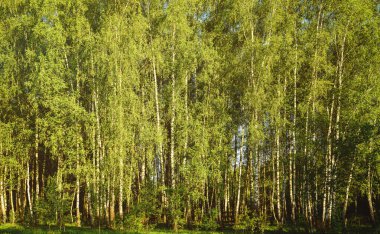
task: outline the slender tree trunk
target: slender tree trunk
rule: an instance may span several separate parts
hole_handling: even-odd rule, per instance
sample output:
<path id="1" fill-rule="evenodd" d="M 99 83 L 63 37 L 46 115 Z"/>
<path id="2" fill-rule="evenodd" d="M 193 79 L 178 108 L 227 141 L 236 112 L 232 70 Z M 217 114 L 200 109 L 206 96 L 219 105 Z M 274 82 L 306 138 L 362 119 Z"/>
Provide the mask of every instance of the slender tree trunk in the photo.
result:
<path id="1" fill-rule="evenodd" d="M 4 187 L 5 187 L 3 183 L 3 178 L 5 175 L 5 173 L 1 171 L 3 165 L 1 165 L 0 168 L 0 203 L 2 215 L 2 222 L 5 223 L 6 223 L 6 215 L 5 200 L 3 190 L 4 192 Z M 1 142 L 0 143 L 0 156 L 3 156 L 3 146 Z"/>
<path id="2" fill-rule="evenodd" d="M 98 214 L 98 222 L 100 226 L 100 220 L 102 215 L 102 211 L 101 206 L 107 202 L 103 198 L 104 193 L 104 189 L 102 189 L 104 181 L 104 174 L 103 170 L 101 170 L 103 159 L 102 148 L 103 150 L 102 143 L 101 135 L 100 122 L 100 117 L 98 104 L 99 102 L 98 92 L 98 88 L 96 85 L 96 91 L 94 95 L 94 105 L 96 121 L 95 132 L 96 144 L 95 148 L 96 150 L 97 166 L 96 171 L 97 169 L 97 183 L 96 194 L 98 202 L 97 212 Z"/>
<path id="3" fill-rule="evenodd" d="M 340 118 L 341 100 L 343 80 L 343 72 L 344 56 L 345 44 L 347 32 L 347 30 L 349 22 L 348 22 L 346 26 L 345 32 L 343 38 L 341 47 L 340 52 L 340 58 L 338 62 L 338 92 L 336 118 L 335 129 L 336 133 L 335 138 L 336 142 L 339 142 L 340 138 Z M 336 177 L 337 175 L 336 170 L 337 156 L 334 154 L 332 154 L 331 162 L 332 184 L 331 198 L 329 210 L 330 210 L 329 215 L 329 219 L 331 223 L 331 221 L 332 211 L 334 206 L 335 198 L 335 187 Z"/>
<path id="4" fill-rule="evenodd" d="M 259 142 L 256 138 L 255 140 L 257 141 L 252 144 L 253 146 L 254 154 L 252 154 L 252 158 L 251 161 L 253 162 L 252 169 L 251 169 L 253 173 L 254 178 L 252 178 L 252 183 L 254 180 L 253 192 L 252 190 L 253 196 L 253 206 L 255 214 L 258 215 L 260 214 L 260 183 L 259 185 L 260 179 L 260 160 L 258 148 L 259 146 Z M 252 119 L 254 120 L 254 124 L 257 125 L 258 123 L 258 114 L 256 108 L 253 113 L 254 113 L 254 115 Z M 251 60 L 251 77 L 253 81 L 253 57 Z M 253 29 L 251 27 L 251 33 L 253 33 Z M 254 90 L 256 89 L 254 83 Z M 250 36 L 253 38 L 253 35 Z M 253 44 L 253 40 L 252 38 L 252 42 Z"/>
<path id="5" fill-rule="evenodd" d="M 330 220 L 329 221 L 330 213 L 330 208 L 329 204 L 331 197 L 330 198 L 331 184 L 331 170 L 332 148 L 332 136 L 333 118 L 335 99 L 335 95 L 333 94 L 330 111 L 328 111 L 329 115 L 329 123 L 327 137 L 327 154 L 325 158 L 325 184 L 323 200 L 322 222 L 325 226 L 329 226 Z"/>
<path id="6" fill-rule="evenodd" d="M 46 171 L 47 155 L 46 150 L 45 148 L 45 153 L 44 153 L 42 165 L 41 180 L 41 189 L 40 193 L 43 194 L 45 193 L 45 187 L 46 181 L 45 183 L 46 177 Z"/>
<path id="7" fill-rule="evenodd" d="M 27 163 L 27 173 L 26 177 L 27 175 L 26 181 L 27 193 L 27 197 L 29 205 L 29 211 L 32 218 L 33 216 L 33 204 L 31 199 L 31 195 L 30 180 L 30 175 L 29 160 Z"/>
<path id="8" fill-rule="evenodd" d="M 297 62 L 298 58 L 297 51 L 297 43 L 296 41 L 296 46 L 295 50 L 296 50 L 295 60 L 294 75 L 293 96 L 293 115 L 292 144 L 292 153 L 290 154 L 289 161 L 289 190 L 290 194 L 291 214 L 291 218 L 293 223 L 295 223 L 295 206 L 296 208 L 295 200 L 294 195 L 295 197 L 295 186 L 294 182 L 295 176 L 295 159 L 297 151 L 296 140 L 296 129 L 297 107 Z"/>
<path id="9" fill-rule="evenodd" d="M 3 178 L 5 174 L 4 172 L 3 175 L 0 175 L 0 199 L 2 215 L 2 222 L 5 223 L 6 223 L 7 219 L 6 211 L 5 198 L 4 193 L 5 195 L 4 186 L 5 188 L 4 184 L 4 180 Z"/>
<path id="10" fill-rule="evenodd" d="M 275 159 L 270 161 L 272 161 L 272 177 L 273 179 L 272 184 L 270 206 L 271 211 L 276 222 L 277 224 L 279 221 L 279 220 L 275 210 L 275 196 L 277 188 L 276 171 L 275 166 L 276 156 L 272 156 Z M 273 155 L 273 153 L 271 154 Z"/>
<path id="11" fill-rule="evenodd" d="M 103 206 L 105 214 L 105 218 L 106 226 L 109 227 L 110 225 L 110 205 L 111 189 L 110 184 L 111 176 L 109 172 L 108 175 L 104 176 L 106 177 L 105 180 L 107 184 L 107 186 L 104 192 L 104 201 Z"/>
<path id="12" fill-rule="evenodd" d="M 170 173 L 171 181 L 171 187 L 174 189 L 176 187 L 175 172 L 175 157 L 174 153 L 175 147 L 175 113 L 176 109 L 175 90 L 175 73 L 174 69 L 175 57 L 176 56 L 175 52 L 174 43 L 175 37 L 175 33 L 176 29 L 174 24 L 173 30 L 173 34 L 172 57 L 172 63 L 173 69 L 171 77 L 172 79 L 172 98 L 171 112 L 170 133 L 170 167 L 171 175 Z"/>
<path id="13" fill-rule="evenodd" d="M 283 205 L 282 203 L 283 213 L 282 211 L 283 217 L 283 221 L 287 213 L 287 209 L 286 188 L 285 188 L 287 183 L 286 179 L 287 179 L 285 166 L 285 162 L 286 161 L 282 160 L 282 177 L 283 181 L 282 186 L 282 199 Z M 284 147 L 284 155 L 288 155 L 293 156 L 288 151 L 287 146 L 286 148 L 288 137 L 287 139 L 288 132 L 286 123 L 287 121 L 287 107 L 285 104 L 282 109 L 283 109 L 283 123 L 282 128 L 284 129 L 285 135 L 284 142 L 285 140 Z M 285 74 L 284 79 L 283 91 L 285 98 L 287 95 L 287 77 Z M 281 110 L 277 110 L 279 111 L 278 115 L 280 116 L 281 114 Z M 282 100 L 283 104 L 286 101 Z"/>
<path id="14" fill-rule="evenodd" d="M 229 180 L 228 182 L 229 175 L 228 177 L 229 170 L 229 166 L 227 166 L 225 171 L 224 174 L 224 211 L 224 215 L 225 219 L 228 219 L 229 217 L 228 213 L 229 211 L 228 207 L 229 203 Z M 227 161 L 227 165 L 229 165 L 229 162 L 228 155 L 226 155 Z"/>
<path id="15" fill-rule="evenodd" d="M 230 183 L 234 183 L 237 181 L 237 167 L 238 151 L 238 134 L 235 134 L 234 137 L 234 145 L 235 161 L 233 165 L 233 178 Z M 231 206 L 232 206 L 231 210 L 232 214 L 231 217 L 233 220 L 236 216 L 235 212 L 236 202 L 235 198 L 236 196 L 236 186 L 234 186 L 231 184 L 231 186 L 232 192 L 231 190 L 232 196 L 232 202 Z"/>
<path id="16" fill-rule="evenodd" d="M 123 220 L 124 213 L 123 212 L 123 194 L 124 176 L 123 158 L 119 157 L 119 197 L 118 202 L 119 216 L 120 220 Z M 122 148 L 120 146 L 119 152 L 121 156 L 121 154 Z"/>
<path id="17" fill-rule="evenodd" d="M 186 165 L 187 155 L 188 142 L 189 136 L 188 132 L 189 124 L 189 119 L 188 102 L 188 74 L 186 71 L 185 79 L 184 84 L 185 82 L 185 116 L 186 120 L 185 125 L 185 136 L 184 151 L 184 155 L 183 164 Z"/>
<path id="18" fill-rule="evenodd" d="M 61 155 L 58 155 L 57 164 L 57 183 L 58 201 L 58 208 L 56 212 L 57 212 L 57 224 L 60 228 L 60 230 L 63 226 L 63 196 L 63 178 L 61 166 L 62 164 L 61 160 Z"/>
<path id="19" fill-rule="evenodd" d="M 77 173 L 76 184 L 76 223 L 77 227 L 79 227 L 81 226 L 80 201 L 80 167 L 79 152 L 79 143 L 77 138 L 77 144 L 76 161 L 76 169 Z"/>
<path id="20" fill-rule="evenodd" d="M 255 182 L 254 189 L 254 206 L 255 212 L 256 214 L 260 214 L 260 183 L 259 185 L 260 179 L 260 157 L 258 148 L 258 144 L 255 144 L 255 151 L 254 158 L 255 156 L 254 163 L 254 184 Z M 256 120 L 257 120 L 257 115 L 255 116 Z M 265 177 L 265 173 L 264 171 L 264 175 Z M 264 200 L 264 204 L 266 203 Z"/>
<path id="21" fill-rule="evenodd" d="M 23 221 L 24 214 L 25 208 L 24 210 L 23 200 L 25 199 L 21 198 L 25 195 L 24 188 L 24 183 L 22 183 L 22 181 L 20 177 L 17 178 L 17 182 L 16 199 L 16 212 L 18 216 L 19 216 L 21 221 Z M 20 170 L 17 170 L 17 174 L 21 173 L 20 172 Z M 22 164 L 22 168 L 24 168 L 23 162 Z"/>
<path id="22" fill-rule="evenodd" d="M 342 219 L 344 223 L 344 227 L 346 228 L 347 224 L 347 219 L 346 217 L 348 204 L 350 189 L 352 178 L 354 166 L 354 160 L 351 165 L 350 173 L 348 178 L 345 197 L 343 208 L 342 215 Z"/>
<path id="23" fill-rule="evenodd" d="M 39 197 L 39 160 L 39 136 L 38 121 L 36 116 L 36 120 L 35 145 L 35 202 L 38 203 Z"/>
<path id="24" fill-rule="evenodd" d="M 175 125 L 176 109 L 175 88 L 176 88 L 175 83 L 176 78 L 175 77 L 175 55 L 176 57 L 175 48 L 175 44 L 176 25 L 174 25 L 173 28 L 173 32 L 172 39 L 173 37 L 172 52 L 172 72 L 171 76 L 172 80 L 172 100 L 171 111 L 170 132 L 170 172 L 171 184 L 171 188 L 174 189 L 176 188 L 175 165 Z M 173 221 L 173 229 L 177 231 L 177 216 L 175 216 Z M 177 207 L 173 207 L 174 210 Z"/>
<path id="25" fill-rule="evenodd" d="M 309 155 L 309 147 L 308 149 L 309 141 L 309 108 L 307 108 L 306 112 L 305 129 L 304 149 L 304 155 L 306 163 L 306 165 L 311 162 Z M 312 224 L 312 220 L 310 219 L 312 216 L 313 215 L 309 216 L 309 220 L 308 220 L 310 224 Z M 308 106 L 309 106 L 311 99 L 311 94 L 308 100 Z M 306 173 L 305 166 L 304 168 L 304 174 Z M 308 202 L 311 203 L 311 201 L 312 200 L 308 199 Z M 316 179 L 314 182 L 316 183 Z M 307 183 L 307 181 L 304 182 Z"/>
<path id="26" fill-rule="evenodd" d="M 263 198 L 261 203 L 262 205 L 260 206 L 262 206 L 260 210 L 261 210 L 260 216 L 264 215 L 263 216 L 263 219 L 266 220 L 267 220 L 267 191 L 265 183 L 266 183 L 266 173 L 267 169 L 265 163 L 262 168 L 263 168 L 263 173 L 262 171 L 263 179 L 261 180 L 262 182 L 262 190 Z M 266 157 L 265 157 L 262 159 L 266 161 Z M 260 180 L 260 176 L 258 176 L 259 182 Z M 260 193 L 260 186 L 259 188 L 258 187 Z M 259 199 L 261 198 L 259 197 L 258 197 Z M 259 201 L 260 203 L 260 200 Z"/>
<path id="27" fill-rule="evenodd" d="M 276 193 L 277 210 L 277 214 L 278 220 L 282 225 L 282 208 L 281 204 L 280 187 L 280 131 L 278 126 L 276 129 L 276 155 L 275 159 L 276 163 L 276 189 L 277 195 Z"/>
<path id="28" fill-rule="evenodd" d="M 371 170 L 372 170 L 371 166 L 371 162 L 368 162 L 367 180 L 367 197 L 369 210 L 370 220 L 373 226 L 375 225 L 375 217 L 373 205 L 372 196 L 372 175 Z"/>
<path id="29" fill-rule="evenodd" d="M 282 199 L 281 197 L 282 205 L 282 223 L 283 225 L 285 221 L 284 220 L 286 217 L 287 212 L 288 214 L 287 207 L 286 190 L 285 185 L 286 187 L 287 181 L 285 163 L 283 159 L 281 165 L 282 169 L 282 183 L 281 187 L 282 191 Z M 286 152 L 285 154 L 287 154 Z"/>
<path id="30" fill-rule="evenodd" d="M 86 178 L 86 189 L 88 204 L 88 214 L 90 217 L 90 224 L 91 226 L 94 225 L 94 219 L 92 207 L 93 207 L 91 192 L 90 187 L 90 182 L 88 176 Z"/>
<path id="31" fill-rule="evenodd" d="M 10 189 L 9 194 L 10 192 L 10 196 L 11 210 L 11 222 L 12 224 L 15 223 L 15 211 L 14 202 L 13 193 L 13 189 L 14 188 Z"/>
<path id="32" fill-rule="evenodd" d="M 160 115 L 158 92 L 158 83 L 156 67 L 155 58 L 153 57 L 152 65 L 153 67 L 154 84 L 155 92 L 155 100 L 156 116 L 156 120 L 157 142 L 157 148 L 159 160 L 160 174 L 159 176 L 160 180 L 161 186 L 165 186 L 165 170 L 163 152 L 162 137 L 162 133 L 160 123 L 161 122 Z M 167 202 L 166 193 L 164 189 L 161 194 L 161 207 L 163 215 L 164 222 L 166 222 L 166 216 L 165 211 L 167 206 Z"/>
<path id="33" fill-rule="evenodd" d="M 110 212 L 110 226 L 113 227 L 114 227 L 115 215 L 115 184 L 116 170 L 117 169 L 113 168 L 112 179 L 112 183 L 110 189 L 110 202 L 109 206 Z"/>
<path id="34" fill-rule="evenodd" d="M 90 203 L 95 205 L 97 207 L 93 206 L 95 209 L 95 214 L 92 218 L 91 216 L 92 221 L 92 225 L 95 225 L 95 216 L 97 220 L 99 218 L 98 199 L 98 175 L 97 171 L 98 172 L 97 168 L 98 168 L 97 164 L 98 160 L 96 146 L 96 135 L 95 128 L 93 125 L 92 134 L 92 152 L 93 150 L 92 161 L 93 165 L 92 172 L 93 172 L 92 177 L 92 190 L 94 193 L 94 197 L 91 196 L 91 191 L 89 191 L 90 196 L 91 198 Z M 94 203 L 95 200 L 95 204 Z"/>
<path id="35" fill-rule="evenodd" d="M 241 185 L 242 167 L 242 162 L 244 155 L 244 134 L 245 130 L 244 127 L 242 127 L 240 151 L 239 158 L 239 166 L 238 164 L 239 170 L 238 178 L 237 193 L 237 198 L 235 210 L 235 223 L 239 223 L 239 217 L 240 203 L 241 189 Z"/>

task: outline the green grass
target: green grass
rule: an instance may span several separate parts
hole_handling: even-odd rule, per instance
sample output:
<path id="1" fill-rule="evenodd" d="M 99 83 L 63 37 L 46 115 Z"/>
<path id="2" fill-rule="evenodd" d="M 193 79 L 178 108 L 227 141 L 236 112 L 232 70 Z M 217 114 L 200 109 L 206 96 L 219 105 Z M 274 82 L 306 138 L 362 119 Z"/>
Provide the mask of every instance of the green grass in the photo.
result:
<path id="1" fill-rule="evenodd" d="M 102 233 L 106 234 L 117 233 L 121 233 L 115 231 L 102 229 L 98 230 L 99 229 L 82 228 L 70 227 L 64 227 L 66 228 L 61 230 L 56 226 L 47 226 L 29 227 L 23 226 L 16 224 L 2 224 L 4 225 L 0 225 L 0 233 L 8 233 L 12 234 L 17 233 L 27 233 L 34 234 L 45 233 L 49 234 L 64 233 L 86 233 L 90 234 L 95 233 Z"/>
<path id="2" fill-rule="evenodd" d="M 135 234 L 139 233 L 144 234 L 158 234 L 171 233 L 188 234 L 186 233 L 193 234 L 221 234 L 244 233 L 249 233 L 249 232 L 229 230 L 219 231 L 208 231 L 186 230 L 180 230 L 176 232 L 168 229 L 157 229 L 146 231 L 138 231 L 128 230 L 122 231 L 106 229 L 99 229 L 87 227 L 83 227 L 79 228 L 68 224 L 65 228 L 61 230 L 56 226 L 42 226 L 32 227 L 24 226 L 17 224 L 4 224 L 0 226 L 0 233 L 8 233 L 12 234 L 17 233 L 27 233 L 34 234 L 45 233 L 49 234 L 64 233 L 70 234 L 75 233 L 93 234 L 97 233 L 108 234 L 119 234 L 123 233 L 128 234 Z M 283 233 L 276 228 L 272 227 L 264 232 L 273 234 L 278 233 Z"/>
<path id="3" fill-rule="evenodd" d="M 174 233 L 187 234 L 185 233 L 194 234 L 220 234 L 227 233 L 231 234 L 234 233 L 248 233 L 250 232 L 228 230 L 222 231 L 206 231 L 184 230 L 179 230 L 177 233 L 167 229 L 160 229 L 148 231 L 121 231 L 106 229 L 99 229 L 87 227 L 83 227 L 79 228 L 72 226 L 66 226 L 65 229 L 60 230 L 57 226 L 46 226 L 30 227 L 24 226 L 17 224 L 2 224 L 0 227 L 0 233 L 7 233 L 11 234 L 20 233 L 40 234 L 44 233 L 49 234 L 56 234 L 60 233 L 67 234 L 81 233 L 88 234 L 94 234 L 98 233 L 107 234 L 119 234 L 123 233 L 128 234 L 135 234 L 139 233 L 144 234 L 153 234 Z M 365 227 L 354 227 L 344 233 L 357 234 L 361 234 L 380 233 L 380 229 L 374 229 L 367 226 Z M 277 227 L 273 226 L 266 227 L 265 233 L 271 234 L 288 233 L 305 233 L 300 231 L 296 231 L 290 228 L 284 228 L 281 232 Z M 329 233 L 342 233 L 340 232 L 326 232 Z"/>
<path id="4" fill-rule="evenodd" d="M 48 226 L 28 227 L 16 224 L 4 224 L 0 226 L 0 233 L 8 233 L 12 234 L 17 233 L 27 233 L 34 234 L 45 233 L 49 234 L 64 233 L 71 234 L 76 233 L 93 234 L 97 233 L 108 234 L 122 234 L 120 233 L 131 234 L 139 233 L 146 234 L 160 234 L 167 233 L 173 231 L 161 229 L 163 230 L 141 231 L 119 231 L 107 229 L 96 229 L 87 227 L 83 227 L 79 228 L 70 226 L 66 226 L 64 230 L 60 230 L 57 226 Z M 198 231 L 180 230 L 176 233 L 187 234 L 185 233 L 198 234 L 212 234 L 227 233 L 225 232 L 212 232 Z"/>

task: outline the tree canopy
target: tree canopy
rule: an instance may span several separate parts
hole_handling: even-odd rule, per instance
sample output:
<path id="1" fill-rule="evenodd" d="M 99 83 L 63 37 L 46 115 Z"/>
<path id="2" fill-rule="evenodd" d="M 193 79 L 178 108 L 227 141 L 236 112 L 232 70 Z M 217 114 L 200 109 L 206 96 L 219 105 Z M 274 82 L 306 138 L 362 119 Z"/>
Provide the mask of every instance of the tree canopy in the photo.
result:
<path id="1" fill-rule="evenodd" d="M 212 0 L 120 0 L 110 1 L 88 0 L 0 0 L 0 153 L 0 222 L 14 222 L 37 225 L 74 223 L 78 226 L 85 225 L 132 229 L 149 228 L 162 223 L 176 230 L 180 228 L 216 229 L 229 227 L 259 231 L 266 225 L 295 225 L 309 231 L 342 228 L 363 223 L 374 225 L 379 222 L 380 193 L 380 3 L 375 0 L 312 0 Z"/>

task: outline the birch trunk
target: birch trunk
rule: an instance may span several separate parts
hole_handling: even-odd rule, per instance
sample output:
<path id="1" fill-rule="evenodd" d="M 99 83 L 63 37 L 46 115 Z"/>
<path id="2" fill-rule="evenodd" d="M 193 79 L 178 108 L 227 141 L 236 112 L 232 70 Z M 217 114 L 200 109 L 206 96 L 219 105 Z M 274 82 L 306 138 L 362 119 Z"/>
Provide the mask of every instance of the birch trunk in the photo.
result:
<path id="1" fill-rule="evenodd" d="M 157 137 L 157 141 L 158 147 L 157 145 L 158 150 L 160 173 L 159 175 L 161 186 L 165 186 L 165 170 L 163 154 L 162 135 L 162 133 L 160 123 L 161 122 L 160 115 L 159 103 L 158 92 L 158 83 L 156 67 L 155 58 L 153 57 L 152 65 L 153 67 L 154 84 L 155 94 L 155 98 L 156 118 L 156 125 Z M 166 194 L 165 190 L 163 190 L 161 195 L 161 199 L 162 209 L 166 210 Z M 162 212 L 164 215 L 164 220 L 166 220 L 165 213 L 166 212 Z"/>
<path id="2" fill-rule="evenodd" d="M 107 185 L 106 190 L 104 192 L 104 201 L 103 206 L 105 214 L 105 221 L 108 228 L 110 225 L 110 196 L 111 192 L 110 183 L 110 176 L 106 179 Z"/>
<path id="3" fill-rule="evenodd" d="M 102 169 L 101 171 L 101 165 L 103 160 L 102 151 L 101 129 L 100 128 L 100 117 L 98 103 L 99 98 L 98 96 L 99 90 L 98 92 L 98 87 L 96 87 L 96 91 L 94 97 L 94 103 L 96 122 L 95 131 L 96 147 L 95 145 L 97 160 L 97 183 L 96 194 L 98 202 L 97 212 L 98 214 L 98 221 L 100 225 L 100 217 L 102 216 L 102 212 L 101 205 L 105 202 L 103 198 L 103 194 L 102 187 L 104 179 L 104 174 Z"/>
<path id="4" fill-rule="evenodd" d="M 39 161 L 39 133 L 37 119 L 36 120 L 36 124 L 35 141 L 35 202 L 38 203 L 39 197 Z"/>
<path id="5" fill-rule="evenodd" d="M 273 177 L 272 185 L 270 201 L 270 209 L 276 222 L 277 224 L 278 222 L 278 218 L 275 209 L 275 203 L 274 199 L 277 187 L 276 184 L 276 177 L 275 162 L 276 156 L 274 156 L 274 160 L 270 160 L 272 161 L 272 179 Z"/>
<path id="6" fill-rule="evenodd" d="M 347 224 L 347 220 L 346 216 L 348 204 L 350 189 L 353 173 L 354 165 L 355 165 L 353 160 L 351 167 L 350 172 L 347 183 L 345 198 L 343 208 L 342 215 L 342 219 L 344 223 L 344 227 L 346 228 Z"/>
<path id="7" fill-rule="evenodd" d="M 228 183 L 228 166 L 227 168 L 224 175 L 224 210 L 223 210 L 225 214 L 228 212 L 228 202 L 229 204 L 228 191 L 229 188 Z"/>
<path id="8" fill-rule="evenodd" d="M 315 48 L 316 47 L 314 54 L 314 61 L 312 75 L 312 85 L 311 87 L 314 91 L 316 88 L 316 83 L 318 78 L 317 76 L 317 72 L 319 64 L 317 58 L 319 50 L 319 39 L 320 31 L 322 30 L 323 26 L 323 19 L 322 21 L 323 15 L 323 7 L 321 4 L 319 7 L 317 19 Z M 315 118 L 315 97 L 311 93 L 308 102 L 309 105 L 311 101 L 312 103 L 312 120 L 316 119 Z M 316 214 L 317 217 L 318 213 L 318 191 L 316 187 L 315 192 L 315 202 L 314 207 Z M 316 162 L 315 157 L 313 160 L 315 172 L 315 184 L 319 183 L 318 182 L 317 177 L 318 173 L 316 165 Z M 307 150 L 307 142 L 305 145 L 305 154 L 307 158 L 308 162 L 311 154 L 310 150 Z M 309 108 L 307 111 L 307 117 L 306 124 L 308 127 L 309 121 Z M 322 204 L 323 213 L 322 216 L 322 223 L 324 223 L 324 216 L 325 218 L 324 209 L 324 204 Z M 315 131 L 313 131 L 313 144 L 315 141 Z M 306 139 L 308 143 L 308 133 L 306 133 Z M 308 130 L 306 126 L 306 131 Z M 312 130 L 310 126 L 310 131 Z M 324 203 L 324 198 L 323 201 Z"/>
<path id="9" fill-rule="evenodd" d="M 6 211 L 5 198 L 4 193 L 5 195 L 4 186 L 5 188 L 4 183 L 3 176 L 1 176 L 0 179 L 0 200 L 1 206 L 2 218 L 2 222 L 5 223 L 6 223 L 7 219 Z M 3 174 L 4 176 L 4 173 Z"/>
<path id="10" fill-rule="evenodd" d="M 13 194 L 13 190 L 12 188 L 9 192 L 10 196 L 11 210 L 11 223 L 13 224 L 15 221 L 15 212 L 14 201 Z"/>
<path id="11" fill-rule="evenodd" d="M 92 206 L 93 206 L 92 202 L 92 198 L 90 188 L 90 182 L 88 177 L 86 177 L 86 189 L 88 204 L 88 214 L 90 217 L 90 225 L 92 226 L 94 224 L 94 220 Z"/>
<path id="12" fill-rule="evenodd" d="M 79 147 L 78 138 L 77 140 L 77 150 L 76 155 L 76 171 L 77 175 L 76 182 L 76 226 L 79 227 L 81 226 L 80 201 L 80 168 L 79 163 L 80 165 L 79 151 Z"/>
<path id="13" fill-rule="evenodd" d="M 296 129 L 297 107 L 297 62 L 298 58 L 297 49 L 297 42 L 296 40 L 296 46 L 295 51 L 296 49 L 295 62 L 294 72 L 293 97 L 293 120 L 292 141 L 292 153 L 290 154 L 289 161 L 289 190 L 290 194 L 291 212 L 291 218 L 293 223 L 295 223 L 295 205 L 296 207 L 294 195 L 295 197 L 295 187 L 294 183 L 295 173 L 295 159 L 297 151 L 296 144 Z"/>
<path id="14" fill-rule="evenodd" d="M 184 151 L 184 155 L 183 164 L 186 165 L 187 155 L 188 141 L 189 137 L 188 135 L 189 119 L 188 102 L 188 74 L 186 71 L 185 82 L 185 116 L 186 120 L 185 131 L 185 136 Z"/>
<path id="15" fill-rule="evenodd" d="M 121 157 L 119 157 L 119 197 L 118 202 L 119 216 L 120 220 L 123 220 L 124 213 L 123 212 L 123 197 L 124 173 L 123 162 L 123 158 Z M 120 146 L 119 150 L 120 156 L 121 154 L 122 148 Z"/>
<path id="16" fill-rule="evenodd" d="M 260 180 L 259 176 L 260 174 L 260 157 L 258 148 L 258 144 L 256 144 L 255 147 L 255 158 L 254 169 L 252 170 L 256 171 L 254 173 L 254 184 L 255 182 L 254 189 L 254 207 L 256 214 L 260 214 Z M 264 178 L 265 176 L 265 166 L 264 168 Z M 266 204 L 265 199 L 264 200 L 264 204 Z M 256 119 L 257 121 L 257 117 L 256 115 Z M 264 180 L 265 182 L 265 179 Z"/>
<path id="17" fill-rule="evenodd" d="M 333 118 L 335 99 L 335 95 L 333 94 L 330 110 L 329 112 L 328 110 L 329 116 L 329 123 L 327 135 L 327 143 L 328 141 L 327 150 L 327 154 L 325 158 L 325 185 L 323 199 L 323 201 L 322 222 L 324 226 L 329 226 L 330 220 L 330 212 L 331 212 L 329 203 L 331 199 L 330 195 L 331 187 L 331 176 L 332 148 L 332 136 Z"/>
<path id="18" fill-rule="evenodd" d="M 57 162 L 57 183 L 58 201 L 59 205 L 57 211 L 56 218 L 57 216 L 57 224 L 60 228 L 60 230 L 63 226 L 63 204 L 63 196 L 62 198 L 63 192 L 63 183 L 62 181 L 63 179 L 61 165 L 61 157 L 62 156 L 58 155 Z"/>
<path id="19" fill-rule="evenodd" d="M 112 182 L 110 190 L 110 201 L 109 205 L 110 215 L 110 226 L 113 227 L 114 227 L 115 215 L 115 184 L 116 170 L 114 167 L 112 175 Z"/>
<path id="20" fill-rule="evenodd" d="M 371 162 L 368 163 L 367 180 L 367 197 L 369 210 L 370 220 L 373 226 L 374 224 L 375 226 L 375 217 L 373 205 L 372 196 L 372 183 Z"/>
<path id="21" fill-rule="evenodd" d="M 242 131 L 242 133 L 240 149 L 239 160 L 239 166 L 238 164 L 239 170 L 238 178 L 237 193 L 237 198 L 235 210 L 235 223 L 239 223 L 239 216 L 240 204 L 241 186 L 242 165 L 242 161 L 244 153 L 243 151 L 244 143 L 244 132 L 245 130 L 243 126 Z"/>
<path id="22" fill-rule="evenodd" d="M 282 209 L 281 204 L 280 185 L 280 136 L 279 129 L 277 126 L 276 131 L 276 155 L 275 159 L 276 163 L 276 194 L 277 210 L 277 214 L 278 220 L 282 225 Z"/>
<path id="23" fill-rule="evenodd" d="M 175 157 L 174 153 L 175 145 L 175 113 L 176 109 L 175 90 L 175 73 L 174 69 L 175 57 L 176 55 L 174 50 L 175 30 L 176 32 L 175 25 L 174 25 L 173 29 L 173 33 L 172 58 L 172 66 L 173 64 L 171 77 L 172 79 L 172 100 L 171 111 L 170 132 L 170 167 L 171 187 L 174 189 L 176 185 L 175 174 Z"/>
<path id="24" fill-rule="evenodd" d="M 29 161 L 27 163 L 27 173 L 26 177 L 27 175 L 26 182 L 27 192 L 27 196 L 29 207 L 29 211 L 32 218 L 33 216 L 33 204 L 31 198 L 30 178 L 30 174 Z"/>
<path id="25" fill-rule="evenodd" d="M 340 51 L 340 57 L 338 63 L 338 90 L 337 105 L 336 110 L 337 108 L 336 119 L 335 127 L 336 133 L 335 138 L 336 142 L 339 142 L 340 138 L 340 118 L 341 100 L 343 81 L 343 74 L 344 54 L 345 46 L 347 31 L 349 23 L 349 21 L 346 26 L 346 28 L 344 34 Z M 336 167 L 337 159 L 335 154 L 333 154 L 331 160 L 331 174 L 332 182 L 331 193 L 331 197 L 329 209 L 329 221 L 331 222 L 332 211 L 334 206 L 335 198 L 335 191 L 336 171 Z"/>

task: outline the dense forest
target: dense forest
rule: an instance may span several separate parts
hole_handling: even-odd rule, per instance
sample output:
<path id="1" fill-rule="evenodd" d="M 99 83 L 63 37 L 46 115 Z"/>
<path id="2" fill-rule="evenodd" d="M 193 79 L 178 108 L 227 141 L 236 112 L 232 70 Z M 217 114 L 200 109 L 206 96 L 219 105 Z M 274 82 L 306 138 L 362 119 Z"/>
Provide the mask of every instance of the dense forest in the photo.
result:
<path id="1" fill-rule="evenodd" d="M 375 225 L 379 221 L 380 195 L 380 3 L 376 0 L 90 0 L 0 0 L 0 221 L 36 225 L 72 223 L 76 225 L 117 228 L 149 228 L 159 224 L 175 229 L 184 228 L 214 229 L 232 227 L 236 229 L 260 230 L 266 225 L 294 225 L 310 231 L 344 227 L 361 224 Z"/>

